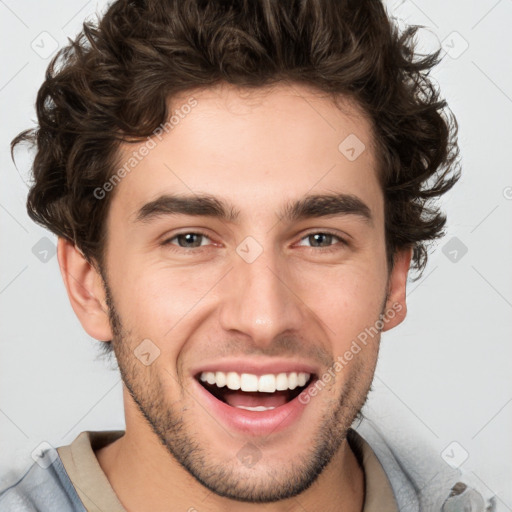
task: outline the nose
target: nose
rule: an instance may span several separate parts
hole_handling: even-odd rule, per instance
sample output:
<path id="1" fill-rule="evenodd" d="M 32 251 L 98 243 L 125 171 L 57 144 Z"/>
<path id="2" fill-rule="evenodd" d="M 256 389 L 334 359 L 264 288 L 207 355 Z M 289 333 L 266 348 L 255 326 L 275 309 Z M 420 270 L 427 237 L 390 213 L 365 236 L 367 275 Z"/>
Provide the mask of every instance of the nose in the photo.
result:
<path id="1" fill-rule="evenodd" d="M 305 317 L 304 311 L 305 305 L 296 292 L 297 285 L 287 268 L 286 261 L 281 257 L 273 255 L 270 251 L 264 251 L 254 262 L 248 262 L 234 253 L 233 268 L 222 282 L 220 314 L 221 327 L 227 331 L 237 331 L 248 336 L 254 345 L 267 346 L 277 337 L 281 335 L 300 332 L 301 327 Z"/>

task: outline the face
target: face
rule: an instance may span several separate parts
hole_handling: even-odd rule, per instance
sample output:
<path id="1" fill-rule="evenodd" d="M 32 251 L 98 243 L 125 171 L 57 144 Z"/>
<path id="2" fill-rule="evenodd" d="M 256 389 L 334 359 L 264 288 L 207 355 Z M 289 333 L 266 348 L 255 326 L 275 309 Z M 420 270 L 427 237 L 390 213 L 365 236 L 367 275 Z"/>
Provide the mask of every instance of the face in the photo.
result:
<path id="1" fill-rule="evenodd" d="M 377 179 L 370 125 L 356 108 L 346 103 L 343 112 L 304 86 L 279 86 L 265 93 L 242 94 L 228 85 L 173 99 L 172 110 L 181 114 L 170 130 L 151 138 L 150 150 L 140 152 L 144 143 L 122 147 L 120 167 L 136 154 L 146 153 L 116 186 L 107 221 L 108 237 L 104 275 L 115 352 L 127 392 L 125 407 L 127 429 L 151 429 L 176 460 L 203 485 L 219 495 L 243 501 L 268 502 L 293 496 L 308 488 L 334 456 L 366 398 L 377 359 L 380 331 L 361 342 L 361 334 L 383 327 L 379 320 L 392 306 L 387 297 L 392 276 L 386 265 L 383 195 Z M 339 144 L 349 137 L 355 152 Z"/>

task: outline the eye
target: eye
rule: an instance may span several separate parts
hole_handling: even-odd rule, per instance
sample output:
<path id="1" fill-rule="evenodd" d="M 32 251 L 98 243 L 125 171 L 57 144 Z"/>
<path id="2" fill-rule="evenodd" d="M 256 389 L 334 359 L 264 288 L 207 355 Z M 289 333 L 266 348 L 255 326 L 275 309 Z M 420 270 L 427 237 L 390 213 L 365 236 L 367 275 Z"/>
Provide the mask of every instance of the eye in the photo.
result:
<path id="1" fill-rule="evenodd" d="M 206 234 L 199 232 L 187 232 L 178 234 L 173 237 L 166 240 L 161 245 L 176 245 L 181 248 L 188 249 L 200 247 L 209 244 L 207 243 L 202 243 L 206 240 L 211 242 L 210 238 Z M 174 243 L 175 240 L 178 243 Z"/>
<path id="2" fill-rule="evenodd" d="M 209 245 L 213 241 L 205 233 L 199 232 L 184 232 L 167 239 L 161 244 L 164 246 L 174 246 L 177 250 L 182 249 L 195 249 Z M 339 245 L 345 246 L 349 244 L 339 236 L 329 232 L 314 232 L 307 235 L 302 238 L 298 245 L 308 247 L 326 250 L 337 250 Z"/>
<path id="3" fill-rule="evenodd" d="M 306 241 L 310 243 L 310 247 L 317 248 L 329 248 L 334 245 L 338 242 L 343 245 L 347 245 L 346 241 L 340 237 L 332 233 L 326 232 L 315 232 L 309 234 L 302 238 L 300 243 L 297 245 L 304 246 L 303 241 Z"/>

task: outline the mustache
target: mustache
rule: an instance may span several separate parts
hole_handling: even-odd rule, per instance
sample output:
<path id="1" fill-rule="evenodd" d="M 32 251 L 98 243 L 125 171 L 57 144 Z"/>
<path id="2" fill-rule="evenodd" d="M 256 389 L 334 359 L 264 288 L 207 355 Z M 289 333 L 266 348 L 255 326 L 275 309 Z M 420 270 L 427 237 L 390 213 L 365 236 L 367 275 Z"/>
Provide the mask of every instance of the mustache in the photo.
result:
<path id="1" fill-rule="evenodd" d="M 318 362 L 323 366 L 329 366 L 334 364 L 334 359 L 332 354 L 327 351 L 324 347 L 315 342 L 308 340 L 304 340 L 297 336 L 281 336 L 265 346 L 239 339 L 231 338 L 222 342 L 213 339 L 209 340 L 207 346 L 202 351 L 205 358 L 261 356 L 268 357 L 299 358 Z"/>

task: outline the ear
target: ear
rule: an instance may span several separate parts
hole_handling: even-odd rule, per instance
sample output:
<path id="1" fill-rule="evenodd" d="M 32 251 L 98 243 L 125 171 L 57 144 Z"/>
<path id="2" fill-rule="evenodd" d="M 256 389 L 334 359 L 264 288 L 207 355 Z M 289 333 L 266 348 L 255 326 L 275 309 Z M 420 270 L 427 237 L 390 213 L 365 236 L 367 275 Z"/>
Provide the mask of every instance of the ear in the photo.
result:
<path id="1" fill-rule="evenodd" d="M 406 284 L 413 252 L 412 247 L 399 250 L 394 254 L 394 264 L 389 278 L 388 287 L 388 295 L 385 312 L 391 312 L 386 314 L 388 320 L 381 331 L 387 331 L 400 324 L 405 318 L 407 313 L 406 296 Z"/>
<path id="2" fill-rule="evenodd" d="M 110 341 L 113 337 L 109 322 L 105 292 L 101 276 L 93 265 L 89 263 L 73 243 L 63 237 L 59 237 L 57 247 L 58 262 L 71 305 L 81 324 L 88 334 L 99 341 Z"/>

